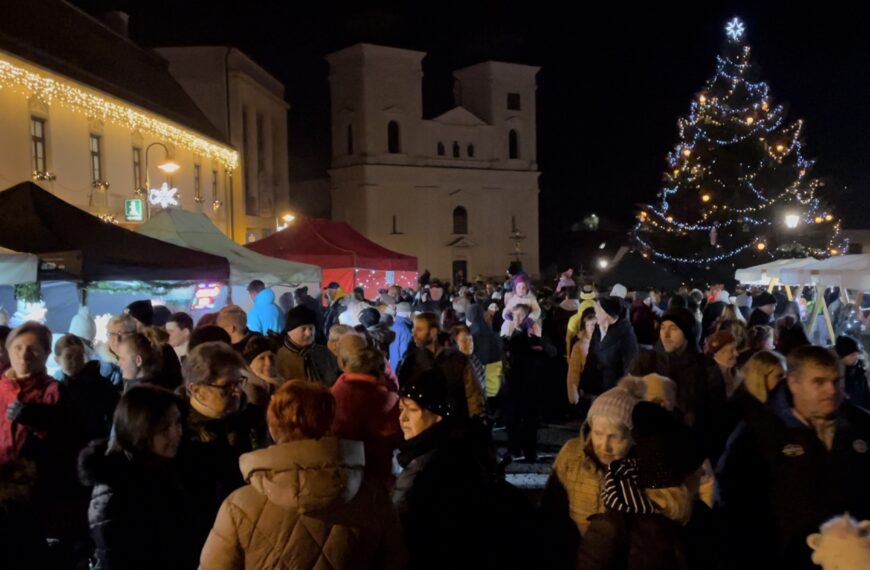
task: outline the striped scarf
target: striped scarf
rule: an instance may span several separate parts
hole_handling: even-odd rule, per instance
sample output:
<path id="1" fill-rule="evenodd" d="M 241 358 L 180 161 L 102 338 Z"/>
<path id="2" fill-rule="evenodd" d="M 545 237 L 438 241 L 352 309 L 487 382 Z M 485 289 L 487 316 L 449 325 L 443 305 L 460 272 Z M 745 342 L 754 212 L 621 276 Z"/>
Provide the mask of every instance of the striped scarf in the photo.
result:
<path id="1" fill-rule="evenodd" d="M 626 459 L 612 462 L 604 479 L 601 491 L 601 499 L 604 505 L 609 509 L 624 513 L 641 514 L 652 514 L 658 512 L 657 508 L 638 485 L 637 460 L 633 458 Z"/>

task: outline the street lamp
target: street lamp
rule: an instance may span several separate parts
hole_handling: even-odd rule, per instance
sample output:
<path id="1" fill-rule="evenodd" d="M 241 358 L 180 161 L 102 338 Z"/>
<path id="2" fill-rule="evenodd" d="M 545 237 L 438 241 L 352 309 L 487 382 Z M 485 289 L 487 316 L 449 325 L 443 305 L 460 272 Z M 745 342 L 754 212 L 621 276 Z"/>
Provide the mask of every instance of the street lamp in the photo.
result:
<path id="1" fill-rule="evenodd" d="M 788 228 L 792 229 L 796 228 L 799 224 L 800 220 L 800 216 L 796 214 L 792 213 L 785 216 L 785 223 Z"/>
<path id="2" fill-rule="evenodd" d="M 286 213 L 282 215 L 278 221 L 276 221 L 276 230 L 281 231 L 287 228 L 291 222 L 295 221 L 295 216 L 290 213 Z"/>

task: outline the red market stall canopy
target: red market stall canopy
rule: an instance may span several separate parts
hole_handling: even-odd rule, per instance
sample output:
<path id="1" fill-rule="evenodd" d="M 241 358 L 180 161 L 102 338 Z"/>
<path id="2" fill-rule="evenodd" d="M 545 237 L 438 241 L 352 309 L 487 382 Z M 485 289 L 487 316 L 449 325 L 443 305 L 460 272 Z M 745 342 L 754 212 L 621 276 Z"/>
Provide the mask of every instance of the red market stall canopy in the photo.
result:
<path id="1" fill-rule="evenodd" d="M 157 281 L 226 281 L 229 277 L 229 263 L 225 258 L 203 253 L 147 237 L 106 222 L 56 197 L 35 184 L 27 181 L 0 192 L 0 246 L 20 252 L 37 254 L 42 262 L 41 272 L 44 278 L 51 276 L 50 268 L 55 268 L 58 277 L 69 276 L 86 282 L 122 280 Z"/>
<path id="2" fill-rule="evenodd" d="M 365 288 L 367 297 L 375 296 L 378 288 L 394 283 L 407 287 L 416 285 L 417 258 L 389 250 L 366 238 L 346 223 L 322 219 L 299 217 L 285 229 L 261 240 L 245 245 L 250 249 L 259 253 L 282 259 L 316 265 L 323 268 L 323 285 L 336 280 L 346 291 L 360 285 Z"/>

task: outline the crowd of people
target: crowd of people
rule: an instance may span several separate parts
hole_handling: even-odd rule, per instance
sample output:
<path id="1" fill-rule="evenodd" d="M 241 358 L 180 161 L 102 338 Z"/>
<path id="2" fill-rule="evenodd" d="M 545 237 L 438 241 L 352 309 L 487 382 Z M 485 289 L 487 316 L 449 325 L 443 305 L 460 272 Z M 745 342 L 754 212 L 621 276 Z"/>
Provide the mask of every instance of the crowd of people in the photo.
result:
<path id="1" fill-rule="evenodd" d="M 95 343 L 96 329 L 82 313 L 59 339 L 36 321 L 0 330 L 0 569 L 473 568 L 692 569 L 812 568 L 820 525 L 841 514 L 870 519 L 870 411 L 870 392 L 861 337 L 839 336 L 828 346 L 813 345 L 805 333 L 798 305 L 765 290 L 628 291 L 619 284 L 602 292 L 564 272 L 554 287 L 536 286 L 514 265 L 506 279 L 451 285 L 423 274 L 416 290 L 391 286 L 374 299 L 329 283 L 320 302 L 303 288 L 279 298 L 259 280 L 250 284 L 251 310 L 231 304 L 198 319 L 138 300 L 108 322 L 106 342 Z M 507 483 L 504 474 L 510 462 L 539 463 L 538 432 L 540 421 L 580 421 L 580 432 L 561 447 L 539 500 Z M 493 431 L 506 431 L 507 449 L 495 446 Z M 59 370 L 50 377 L 47 364 L 52 355 Z"/>

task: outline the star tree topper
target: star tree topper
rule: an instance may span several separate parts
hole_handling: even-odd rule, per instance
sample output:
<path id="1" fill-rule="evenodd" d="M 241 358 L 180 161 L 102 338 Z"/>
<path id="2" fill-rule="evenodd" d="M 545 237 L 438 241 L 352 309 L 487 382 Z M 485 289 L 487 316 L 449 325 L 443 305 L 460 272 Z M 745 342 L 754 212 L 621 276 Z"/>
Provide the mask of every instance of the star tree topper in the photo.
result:
<path id="1" fill-rule="evenodd" d="M 728 37 L 734 41 L 738 41 L 741 40 L 745 32 L 745 27 L 742 21 L 739 18 L 735 17 L 731 20 L 730 20 L 726 26 L 726 33 Z"/>

